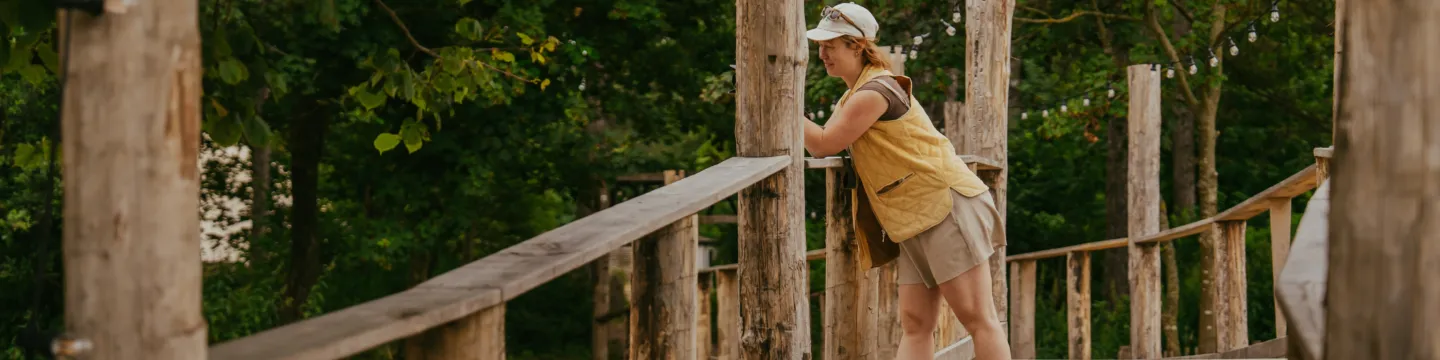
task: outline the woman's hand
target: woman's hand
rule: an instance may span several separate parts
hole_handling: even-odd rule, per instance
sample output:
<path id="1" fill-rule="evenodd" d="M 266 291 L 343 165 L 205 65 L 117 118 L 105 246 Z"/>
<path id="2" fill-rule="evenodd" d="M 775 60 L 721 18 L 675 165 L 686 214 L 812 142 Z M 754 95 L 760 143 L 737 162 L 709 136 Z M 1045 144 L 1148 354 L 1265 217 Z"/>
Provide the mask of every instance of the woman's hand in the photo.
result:
<path id="1" fill-rule="evenodd" d="M 826 126 L 822 127 L 808 119 L 804 119 L 804 145 L 812 157 L 819 158 L 834 155 L 847 148 L 872 126 L 887 109 L 888 103 L 882 95 L 874 91 L 861 91 L 852 95 L 844 106 L 838 108 L 827 121 Z"/>

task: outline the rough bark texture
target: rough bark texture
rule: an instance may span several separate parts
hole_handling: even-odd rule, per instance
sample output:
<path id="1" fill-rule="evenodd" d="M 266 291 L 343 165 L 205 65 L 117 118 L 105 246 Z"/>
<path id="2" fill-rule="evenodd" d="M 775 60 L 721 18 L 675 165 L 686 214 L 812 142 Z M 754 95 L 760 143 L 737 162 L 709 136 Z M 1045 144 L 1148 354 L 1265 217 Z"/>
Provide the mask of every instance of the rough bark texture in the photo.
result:
<path id="1" fill-rule="evenodd" d="M 501 304 L 432 329 L 420 335 L 411 338 L 407 343 L 415 343 L 414 347 L 407 349 L 406 360 L 505 360 L 505 305 Z"/>
<path id="2" fill-rule="evenodd" d="M 1275 200 L 1271 207 L 1270 214 L 1271 247 L 1272 257 L 1272 283 L 1277 284 L 1275 288 L 1279 288 L 1281 274 L 1288 257 L 1291 243 L 1292 213 L 1291 198 Z M 1275 309 L 1275 319 L 1276 337 L 1287 337 L 1288 325 L 1280 306 L 1278 296 L 1274 299 Z"/>
<path id="3" fill-rule="evenodd" d="M 1036 263 L 1033 259 L 1011 263 L 1010 284 L 1011 317 L 1009 324 L 1012 352 L 1012 357 L 1016 359 L 1030 359 L 1036 357 L 1035 328 L 1035 311 Z"/>
<path id="4" fill-rule="evenodd" d="M 201 313 L 201 280 L 198 153 L 200 141 L 201 53 L 196 1 L 157 0 L 114 5 L 127 8 L 124 13 L 108 13 L 98 17 L 75 13 L 70 15 L 71 52 L 66 55 L 65 77 L 69 80 L 62 105 L 64 235 L 63 246 L 65 328 L 70 336 L 91 341 L 93 347 L 83 359 L 206 359 L 207 324 Z"/>
<path id="5" fill-rule="evenodd" d="M 853 186 L 845 183 L 846 174 L 851 170 L 845 168 L 826 169 L 826 264 L 824 323 L 824 359 L 869 359 L 874 356 L 878 338 L 875 333 L 877 317 L 877 290 L 875 286 L 879 271 L 867 268 L 860 257 L 859 244 L 855 239 L 851 206 Z"/>
<path id="6" fill-rule="evenodd" d="M 633 243 L 635 264 L 631 277 L 633 300 L 630 310 L 630 351 L 634 359 L 690 359 L 696 357 L 696 336 L 694 329 L 698 302 L 696 292 L 696 273 L 695 266 L 698 237 L 697 217 L 692 215 L 667 226 Z M 671 184 L 684 175 L 675 171 L 665 171 L 665 184 Z"/>
<path id="7" fill-rule="evenodd" d="M 282 322 L 289 323 L 303 318 L 303 306 L 307 301 L 312 287 L 318 279 L 320 270 L 320 236 L 318 232 L 318 167 L 324 147 L 323 140 L 328 128 L 329 114 L 322 110 L 311 110 L 308 116 L 300 117 L 292 127 L 290 144 L 292 155 L 291 177 L 293 200 L 291 211 L 291 250 L 288 266 L 285 297 L 281 309 Z"/>
<path id="8" fill-rule="evenodd" d="M 1216 145 L 1218 134 L 1216 127 L 1216 120 L 1221 93 L 1221 82 L 1216 81 L 1203 86 L 1204 91 L 1198 101 L 1190 105 L 1196 115 L 1197 129 L 1199 139 L 1198 150 L 1198 170 L 1197 192 L 1199 197 L 1201 218 L 1214 217 L 1218 212 L 1218 173 L 1216 169 Z M 1213 257 L 1221 246 L 1218 234 L 1213 229 L 1201 234 L 1202 254 L 1202 290 L 1201 309 L 1213 309 L 1217 301 L 1223 301 L 1217 294 L 1217 284 L 1214 279 L 1220 269 L 1219 260 Z M 1215 314 L 1201 311 L 1201 332 L 1200 353 L 1210 353 L 1219 351 Z M 1223 30 L 1226 17 L 1226 6 L 1212 6 L 1212 39 L 1218 38 L 1219 32 Z M 1215 55 L 1221 59 L 1220 66 L 1213 68 L 1214 73 L 1223 73 L 1223 63 L 1224 51 L 1217 51 Z"/>
<path id="9" fill-rule="evenodd" d="M 1194 114 L 1185 107 L 1176 107 L 1173 112 L 1175 116 L 1171 128 L 1172 154 L 1172 198 L 1170 209 L 1173 214 L 1195 214 L 1196 198 L 1196 171 Z"/>
<path id="10" fill-rule="evenodd" d="M 1338 86 L 1341 102 L 1334 161 L 1330 231 L 1325 353 L 1327 359 L 1440 359 L 1440 286 L 1435 286 L 1440 267 L 1440 165 L 1440 79 L 1440 69 L 1432 60 L 1440 57 L 1439 23 L 1440 2 L 1424 0 L 1347 1 L 1344 67 Z"/>
<path id="11" fill-rule="evenodd" d="M 736 270 L 715 271 L 717 292 L 716 312 L 717 316 L 716 326 L 717 360 L 733 360 L 740 359 L 740 339 L 741 327 L 739 311 L 740 309 L 738 283 L 738 275 Z"/>
<path id="12" fill-rule="evenodd" d="M 1001 164 L 1007 164 L 1008 134 L 1008 104 L 1010 69 L 1010 35 L 1015 2 L 1008 0 L 966 0 L 966 65 L 966 112 L 963 128 L 967 137 L 960 152 L 964 154 L 974 154 L 994 160 Z M 1006 246 L 999 246 L 988 262 L 992 273 L 993 296 L 1000 319 L 1007 319 Z M 987 172 L 981 174 L 990 187 L 1003 224 L 1006 217 L 1006 200 L 1008 189 L 1008 168 Z"/>
<path id="13" fill-rule="evenodd" d="M 1090 321 L 1091 299 L 1091 256 L 1089 252 L 1072 252 L 1067 255 L 1067 312 L 1068 334 L 1068 359 L 1087 360 L 1091 358 L 1091 326 Z"/>
<path id="14" fill-rule="evenodd" d="M 1159 179 L 1160 135 L 1160 75 L 1149 65 L 1135 65 L 1128 68 L 1130 98 L 1129 107 L 1129 131 L 1128 212 L 1130 219 L 1128 230 L 1131 241 L 1129 247 L 1129 277 L 1131 289 L 1131 317 L 1130 336 L 1131 350 L 1135 358 L 1145 359 L 1161 357 L 1160 311 L 1161 307 L 1160 259 L 1157 244 L 1136 244 L 1133 240 L 1138 237 L 1159 232 L 1160 208 Z"/>
<path id="15" fill-rule="evenodd" d="M 742 157 L 789 156 L 793 159 L 791 167 L 739 192 L 739 253 L 742 336 L 742 357 L 748 359 L 803 359 L 811 356 L 805 247 L 803 169 L 800 124 L 806 63 L 808 59 L 808 44 L 803 35 L 805 26 L 803 1 L 798 0 L 740 0 L 737 4 L 737 112 L 736 130 L 737 155 Z"/>
<path id="16" fill-rule="evenodd" d="M 1125 119 L 1111 117 L 1106 119 L 1107 124 L 1106 189 L 1106 237 L 1110 239 L 1122 238 L 1126 236 L 1128 224 L 1126 199 L 1127 195 L 1126 182 L 1127 167 L 1126 150 L 1127 142 L 1126 138 L 1127 126 Z M 1101 288 L 1115 295 L 1128 293 L 1127 249 L 1118 248 L 1104 251 Z M 1129 47 L 1124 43 L 1113 42 L 1113 34 L 1108 30 L 1104 17 L 1094 16 L 1103 50 L 1111 59 L 1117 69 L 1129 66 L 1128 57 Z M 1092 6 L 1098 9 L 1099 5 L 1097 0 L 1091 0 Z"/>
<path id="17" fill-rule="evenodd" d="M 1245 244 L 1246 225 L 1244 221 L 1225 221 L 1220 224 L 1222 253 L 1217 254 L 1221 270 L 1216 278 L 1220 301 L 1214 309 L 1217 319 L 1217 346 L 1219 352 L 1230 351 L 1248 346 L 1247 291 Z"/>

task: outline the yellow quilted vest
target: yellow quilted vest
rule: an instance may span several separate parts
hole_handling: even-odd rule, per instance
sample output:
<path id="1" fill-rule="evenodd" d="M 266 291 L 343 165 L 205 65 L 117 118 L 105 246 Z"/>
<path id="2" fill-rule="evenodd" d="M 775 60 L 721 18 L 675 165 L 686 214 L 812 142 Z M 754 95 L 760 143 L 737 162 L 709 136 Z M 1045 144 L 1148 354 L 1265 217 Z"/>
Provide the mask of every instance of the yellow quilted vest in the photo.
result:
<path id="1" fill-rule="evenodd" d="M 898 255 L 897 245 L 942 222 L 952 210 L 952 199 L 948 192 L 952 189 L 969 198 L 988 191 L 988 187 L 963 163 L 950 142 L 933 124 L 921 105 L 912 94 L 909 98 L 910 108 L 900 119 L 878 121 L 849 147 L 853 168 L 860 182 L 852 208 L 861 255 L 871 267 L 884 264 Z M 907 77 L 893 75 L 889 70 L 868 66 L 853 87 L 841 97 L 837 106 L 844 107 L 850 95 L 862 85 L 879 76 L 893 76 L 907 94 L 911 92 L 911 80 Z"/>

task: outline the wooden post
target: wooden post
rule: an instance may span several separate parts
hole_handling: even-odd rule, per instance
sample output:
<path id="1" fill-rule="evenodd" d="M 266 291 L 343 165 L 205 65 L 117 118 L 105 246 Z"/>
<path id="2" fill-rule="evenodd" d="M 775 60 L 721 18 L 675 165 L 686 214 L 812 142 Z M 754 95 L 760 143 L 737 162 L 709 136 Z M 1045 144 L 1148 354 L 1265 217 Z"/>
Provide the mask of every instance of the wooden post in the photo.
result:
<path id="1" fill-rule="evenodd" d="M 1091 258 L 1089 252 L 1078 251 L 1067 253 L 1067 315 L 1069 346 L 1067 359 L 1086 360 L 1091 359 L 1090 288 L 1090 276 Z"/>
<path id="2" fill-rule="evenodd" d="M 859 246 L 855 239 L 851 210 L 853 186 L 844 183 L 849 168 L 831 168 L 826 170 L 826 270 L 823 320 L 824 324 L 824 359 L 869 359 L 875 352 L 877 338 L 874 331 L 876 319 L 877 291 L 873 277 L 878 276 L 878 272 L 867 268 L 860 257 Z"/>
<path id="3" fill-rule="evenodd" d="M 1129 148 L 1128 157 L 1129 273 L 1131 312 L 1130 341 L 1133 358 L 1148 359 L 1161 357 L 1161 298 L 1160 261 L 1157 243 L 1135 243 L 1136 239 L 1159 232 L 1160 202 L 1159 185 L 1161 120 L 1160 75 L 1148 64 L 1128 66 L 1129 91 L 1130 95 L 1128 127 Z"/>
<path id="4" fill-rule="evenodd" d="M 714 289 L 714 272 L 710 273 L 697 275 L 697 286 L 698 302 L 695 328 L 696 340 L 696 359 L 709 359 L 712 353 L 711 312 L 711 303 L 710 299 Z"/>
<path id="5" fill-rule="evenodd" d="M 1030 359 L 1036 357 L 1035 338 L 1035 297 L 1036 263 L 1033 259 L 1010 263 L 1010 303 L 1011 316 L 1009 324 L 1012 351 L 1014 359 Z"/>
<path id="6" fill-rule="evenodd" d="M 715 271 L 717 292 L 717 319 L 716 323 L 717 341 L 717 360 L 735 360 L 740 359 L 740 337 L 741 329 L 739 309 L 740 309 L 737 271 L 733 268 Z"/>
<path id="7" fill-rule="evenodd" d="M 164 0 L 125 2 L 111 0 L 110 12 L 97 17 L 77 12 L 66 14 L 72 53 L 65 54 L 67 89 L 63 96 L 62 136 L 64 213 L 63 244 L 65 331 L 72 336 L 89 341 L 92 347 L 81 359 L 206 359 L 207 325 L 201 311 L 201 284 L 198 153 L 200 146 L 201 51 L 196 1 Z"/>
<path id="8" fill-rule="evenodd" d="M 1440 200 L 1440 135 L 1440 104 L 1434 97 L 1440 86 L 1440 73 L 1429 59 L 1440 58 L 1440 43 L 1435 42 L 1440 26 L 1432 17 L 1440 11 L 1440 2 L 1424 0 L 1386 0 L 1378 1 L 1346 1 L 1346 27 L 1358 30 L 1345 32 L 1345 54 L 1339 83 L 1340 113 L 1332 172 L 1328 284 L 1324 350 L 1326 359 L 1440 359 L 1440 286 L 1435 286 L 1440 272 Z"/>
<path id="9" fill-rule="evenodd" d="M 944 104 L 944 132 L 946 136 L 951 142 L 957 153 L 964 154 L 964 152 L 958 151 L 963 148 L 962 143 L 966 138 L 964 131 L 964 120 L 966 113 L 965 103 L 958 101 L 946 101 Z"/>
<path id="10" fill-rule="evenodd" d="M 1272 284 L 1280 284 L 1280 275 L 1288 257 L 1291 244 L 1292 210 L 1291 206 L 1292 198 L 1274 200 L 1270 208 L 1270 224 L 1272 259 Z M 1275 314 L 1276 338 L 1286 337 L 1287 331 L 1287 323 L 1279 303 L 1278 296 L 1275 296 Z"/>
<path id="11" fill-rule="evenodd" d="M 801 130 L 802 106 L 806 64 L 809 57 L 807 41 L 803 35 L 806 25 L 802 0 L 739 0 L 736 5 L 737 61 L 736 65 L 737 109 L 736 133 L 737 157 L 789 156 L 793 159 L 791 167 L 739 192 L 739 267 L 746 270 L 741 272 L 742 348 L 747 359 L 798 359 L 810 357 L 811 348 L 804 218 L 804 191 Z"/>
<path id="12" fill-rule="evenodd" d="M 631 278 L 634 300 L 630 309 L 630 350 L 635 359 L 694 359 L 696 352 L 694 327 L 697 310 L 695 255 L 698 245 L 697 216 L 691 215 L 652 233 L 634 243 L 635 261 Z M 667 169 L 664 173 L 666 185 L 674 183 L 684 176 L 682 172 Z"/>
<path id="13" fill-rule="evenodd" d="M 1246 225 L 1244 221 L 1222 221 L 1220 224 L 1219 253 L 1217 257 L 1218 272 L 1216 278 L 1218 294 L 1215 310 L 1217 327 L 1217 352 L 1224 352 L 1248 346 L 1247 295 L 1245 240 Z"/>
<path id="14" fill-rule="evenodd" d="M 418 360 L 502 360 L 506 358 L 505 347 L 505 305 L 502 303 L 430 330 L 418 335 L 423 345 L 413 349 L 422 352 L 406 354 L 408 356 L 422 356 Z"/>
<path id="15" fill-rule="evenodd" d="M 964 118 L 959 120 L 967 137 L 963 149 L 956 148 L 963 154 L 973 154 L 994 160 L 1001 164 L 1007 164 L 1008 107 L 1011 22 L 1015 1 L 979 0 L 966 0 L 966 63 L 970 65 L 966 71 L 966 112 Z M 999 246 L 989 260 L 993 287 L 993 296 L 1000 319 L 1007 319 L 1005 246 Z M 1008 171 L 1008 165 L 999 170 L 981 173 L 990 187 L 1003 224 L 1006 217 L 1006 202 Z"/>

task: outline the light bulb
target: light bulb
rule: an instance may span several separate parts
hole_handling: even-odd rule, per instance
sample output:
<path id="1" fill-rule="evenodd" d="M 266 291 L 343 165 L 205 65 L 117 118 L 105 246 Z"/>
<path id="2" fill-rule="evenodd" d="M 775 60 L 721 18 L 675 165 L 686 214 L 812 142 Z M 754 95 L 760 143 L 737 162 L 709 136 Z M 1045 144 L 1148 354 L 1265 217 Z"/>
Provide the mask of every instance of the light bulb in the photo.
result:
<path id="1" fill-rule="evenodd" d="M 582 50 L 582 56 L 588 56 L 588 50 Z"/>
<path id="2" fill-rule="evenodd" d="M 957 10 L 952 12 L 952 22 L 958 23 L 962 20 L 961 16 L 962 16 L 960 12 Z"/>
<path id="3" fill-rule="evenodd" d="M 1196 65 L 1192 62 L 1188 69 L 1190 74 L 1196 74 L 1198 71 L 1198 66 Z"/>
<path id="4" fill-rule="evenodd" d="M 1090 106 L 1090 99 L 1087 97 L 1083 99 L 1082 106 Z"/>
<path id="5" fill-rule="evenodd" d="M 580 91 L 584 91 L 586 87 L 585 81 L 582 79 L 581 83 L 577 86 Z"/>
<path id="6" fill-rule="evenodd" d="M 1280 13 L 1278 7 L 1278 2 L 1277 2 L 1273 4 L 1272 5 L 1272 10 L 1271 8 L 1270 18 L 1272 22 L 1278 22 L 1280 18 Z"/>
<path id="7" fill-rule="evenodd" d="M 1166 72 L 1166 77 L 1169 78 L 1173 78 L 1175 74 L 1174 69 L 1168 66 L 1167 65 Z"/>
<path id="8" fill-rule="evenodd" d="M 1068 105 L 1066 104 L 1062 104 L 1060 107 L 1060 109 L 1061 113 L 1065 113 L 1068 112 Z"/>
<path id="9" fill-rule="evenodd" d="M 1219 59 L 1213 53 L 1212 56 L 1209 61 L 1209 65 L 1212 67 L 1217 67 L 1219 64 Z"/>
<path id="10" fill-rule="evenodd" d="M 1107 92 L 1107 97 L 1110 98 L 1114 98 L 1116 94 L 1116 91 L 1112 88 L 1114 87 L 1110 87 Z"/>
<path id="11" fill-rule="evenodd" d="M 1019 117 L 1023 120 L 1028 119 L 1028 112 L 1022 112 L 1021 116 Z"/>
<path id="12" fill-rule="evenodd" d="M 917 46 L 922 44 L 923 42 L 923 37 L 918 35 L 913 38 L 913 44 Z"/>
<path id="13" fill-rule="evenodd" d="M 1258 39 L 1258 35 L 1256 31 L 1252 28 L 1248 34 L 1248 41 L 1253 43 L 1254 42 Z"/>
<path id="14" fill-rule="evenodd" d="M 1048 109 L 1046 109 L 1042 111 L 1042 117 L 1047 118 L 1048 118 L 1049 113 Z"/>
<path id="15" fill-rule="evenodd" d="M 947 24 L 947 27 L 946 32 L 948 36 L 953 36 L 955 35 L 957 31 L 954 27 Z"/>
<path id="16" fill-rule="evenodd" d="M 918 51 L 912 49 L 909 53 L 909 59 L 912 60 L 916 59 L 918 56 Z"/>
<path id="17" fill-rule="evenodd" d="M 1239 52 L 1239 48 L 1232 43 L 1231 47 L 1230 48 L 1230 55 L 1234 56 L 1238 56 Z"/>
<path id="18" fill-rule="evenodd" d="M 824 110 L 821 110 L 817 111 L 817 116 L 819 117 L 823 117 L 825 116 L 825 112 Z"/>

